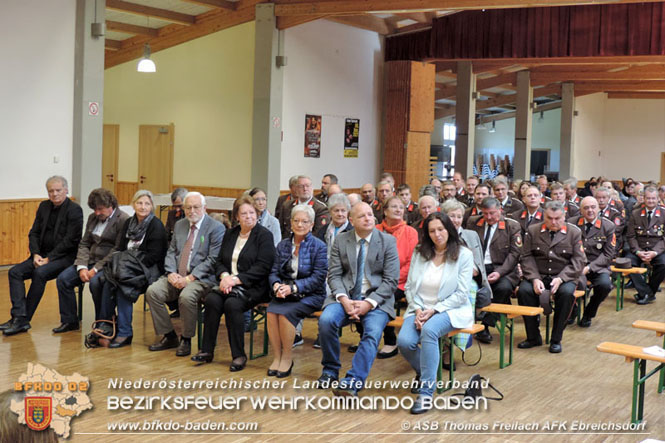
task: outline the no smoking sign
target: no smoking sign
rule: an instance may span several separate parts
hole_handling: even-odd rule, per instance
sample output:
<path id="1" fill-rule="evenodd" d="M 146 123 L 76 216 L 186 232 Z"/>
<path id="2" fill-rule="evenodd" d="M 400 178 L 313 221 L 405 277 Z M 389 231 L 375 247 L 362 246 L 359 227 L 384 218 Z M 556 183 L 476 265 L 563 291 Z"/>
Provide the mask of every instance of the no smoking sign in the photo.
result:
<path id="1" fill-rule="evenodd" d="M 97 102 L 89 102 L 88 107 L 90 117 L 91 116 L 97 116 L 99 113 L 99 103 Z"/>

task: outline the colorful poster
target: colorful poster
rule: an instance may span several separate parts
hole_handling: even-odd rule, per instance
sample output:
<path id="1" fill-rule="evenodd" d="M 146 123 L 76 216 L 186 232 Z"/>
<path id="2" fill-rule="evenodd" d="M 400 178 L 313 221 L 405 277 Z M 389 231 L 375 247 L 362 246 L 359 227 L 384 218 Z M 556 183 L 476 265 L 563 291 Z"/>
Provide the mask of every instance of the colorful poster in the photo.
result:
<path id="1" fill-rule="evenodd" d="M 306 157 L 320 158 L 321 142 L 321 131 L 322 115 L 314 115 L 306 114 L 305 123 L 305 132 L 304 155 Z"/>
<path id="2" fill-rule="evenodd" d="M 344 144 L 344 158 L 358 158 L 359 125 L 359 119 L 355 119 L 347 118 L 345 121 Z"/>

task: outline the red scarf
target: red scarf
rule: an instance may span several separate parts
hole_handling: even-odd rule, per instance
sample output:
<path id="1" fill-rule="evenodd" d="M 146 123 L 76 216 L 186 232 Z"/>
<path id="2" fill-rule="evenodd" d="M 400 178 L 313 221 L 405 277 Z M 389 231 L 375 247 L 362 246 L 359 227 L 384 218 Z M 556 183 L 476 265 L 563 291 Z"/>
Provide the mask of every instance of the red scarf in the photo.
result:
<path id="1" fill-rule="evenodd" d="M 390 234 L 397 238 L 400 237 L 406 225 L 406 222 L 402 220 L 393 226 L 389 226 L 384 219 L 384 221 L 376 227 L 380 230 Z"/>

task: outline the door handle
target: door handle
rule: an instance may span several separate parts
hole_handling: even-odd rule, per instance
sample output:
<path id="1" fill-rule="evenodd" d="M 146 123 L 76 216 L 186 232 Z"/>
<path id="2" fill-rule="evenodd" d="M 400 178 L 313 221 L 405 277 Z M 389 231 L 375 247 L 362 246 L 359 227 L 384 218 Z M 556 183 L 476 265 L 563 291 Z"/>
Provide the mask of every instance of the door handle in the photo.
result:
<path id="1" fill-rule="evenodd" d="M 143 184 L 144 182 L 144 181 L 148 178 L 144 176 L 140 176 L 140 183 Z"/>
<path id="2" fill-rule="evenodd" d="M 110 180 L 108 181 L 113 182 L 114 180 L 114 175 L 112 174 L 107 174 L 106 177 Z"/>

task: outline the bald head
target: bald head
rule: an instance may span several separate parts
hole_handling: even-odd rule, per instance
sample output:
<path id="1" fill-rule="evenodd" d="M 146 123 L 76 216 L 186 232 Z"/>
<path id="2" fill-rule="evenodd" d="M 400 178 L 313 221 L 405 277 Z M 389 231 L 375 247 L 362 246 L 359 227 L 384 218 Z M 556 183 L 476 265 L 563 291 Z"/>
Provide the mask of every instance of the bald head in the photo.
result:
<path id="1" fill-rule="evenodd" d="M 361 188 L 361 194 L 363 201 L 371 204 L 374 201 L 375 197 L 375 193 L 374 186 L 369 183 L 365 183 Z"/>
<path id="2" fill-rule="evenodd" d="M 356 232 L 359 236 L 364 238 L 371 233 L 375 225 L 375 218 L 372 209 L 368 203 L 360 202 L 352 207 L 350 215 L 350 221 Z"/>
<path id="3" fill-rule="evenodd" d="M 593 197 L 589 196 L 582 199 L 580 203 L 580 210 L 587 223 L 588 222 L 593 222 L 597 218 L 599 211 L 599 206 L 598 201 Z"/>

